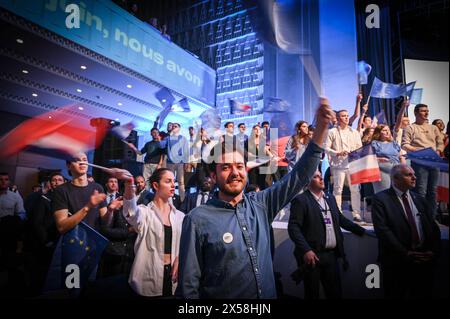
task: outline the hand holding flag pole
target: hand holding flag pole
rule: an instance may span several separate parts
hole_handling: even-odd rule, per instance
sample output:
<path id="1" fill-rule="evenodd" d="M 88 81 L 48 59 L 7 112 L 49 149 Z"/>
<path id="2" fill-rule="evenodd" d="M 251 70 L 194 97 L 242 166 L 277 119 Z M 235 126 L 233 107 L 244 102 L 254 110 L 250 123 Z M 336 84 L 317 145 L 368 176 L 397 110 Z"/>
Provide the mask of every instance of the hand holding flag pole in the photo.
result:
<path id="1" fill-rule="evenodd" d="M 84 164 L 92 167 L 100 169 L 105 172 L 116 178 L 120 180 L 128 180 L 133 179 L 133 175 L 128 171 L 124 169 L 114 168 L 109 168 L 102 166 L 86 162 L 80 162 L 80 164 Z"/>

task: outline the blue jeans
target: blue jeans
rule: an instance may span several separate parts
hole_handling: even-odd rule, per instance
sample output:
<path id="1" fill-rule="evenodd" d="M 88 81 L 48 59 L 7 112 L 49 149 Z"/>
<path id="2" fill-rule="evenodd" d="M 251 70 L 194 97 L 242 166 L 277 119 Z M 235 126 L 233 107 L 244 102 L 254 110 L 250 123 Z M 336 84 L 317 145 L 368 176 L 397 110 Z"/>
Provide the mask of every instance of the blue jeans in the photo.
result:
<path id="1" fill-rule="evenodd" d="M 416 178 L 417 176 L 416 185 L 414 191 L 421 196 L 425 198 L 432 207 L 434 213 L 436 210 L 436 198 L 437 186 L 439 174 L 439 168 L 434 168 L 422 166 L 411 162 L 411 166 L 415 172 Z"/>

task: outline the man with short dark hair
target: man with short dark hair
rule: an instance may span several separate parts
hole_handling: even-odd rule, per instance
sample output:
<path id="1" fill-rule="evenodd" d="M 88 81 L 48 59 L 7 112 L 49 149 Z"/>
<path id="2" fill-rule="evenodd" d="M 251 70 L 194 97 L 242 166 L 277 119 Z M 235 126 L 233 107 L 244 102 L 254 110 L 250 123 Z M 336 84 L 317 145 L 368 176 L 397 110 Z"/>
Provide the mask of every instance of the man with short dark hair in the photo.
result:
<path id="1" fill-rule="evenodd" d="M 147 189 L 151 189 L 149 184 L 148 181 L 151 176 L 156 169 L 161 167 L 163 162 L 163 151 L 161 148 L 161 142 L 160 144 L 161 139 L 159 134 L 159 130 L 156 128 L 152 128 L 151 131 L 152 140 L 146 143 L 140 151 L 141 154 L 146 154 L 144 161 L 143 172 L 142 172 L 144 180 L 147 182 Z"/>
<path id="2" fill-rule="evenodd" d="M 245 134 L 246 128 L 245 123 L 239 123 L 238 125 L 239 133 L 235 135 L 237 140 L 238 146 L 242 149 L 244 149 L 246 139 L 247 141 L 248 139 L 248 135 Z"/>
<path id="3" fill-rule="evenodd" d="M 289 235 L 295 245 L 294 253 L 299 269 L 303 269 L 305 295 L 305 299 L 319 299 L 320 284 L 322 284 L 327 299 L 342 299 L 342 294 L 340 274 L 340 269 L 337 258 L 345 258 L 342 228 L 361 236 L 365 233 L 365 229 L 344 217 L 340 212 L 333 195 L 329 196 L 323 192 L 325 186 L 321 173 L 316 171 L 310 182 L 306 191 L 294 199 L 291 204 L 288 228 Z"/>
<path id="4" fill-rule="evenodd" d="M 213 180 L 208 176 L 203 176 L 199 182 L 197 188 L 197 192 L 187 195 L 181 205 L 180 210 L 187 214 L 194 208 L 205 204 L 213 197 L 212 190 L 214 186 Z"/>
<path id="5" fill-rule="evenodd" d="M 224 125 L 225 131 L 225 135 L 229 136 L 233 136 L 234 134 L 234 123 L 232 122 L 226 122 Z"/>
<path id="6" fill-rule="evenodd" d="M 179 282 L 176 294 L 188 299 L 200 298 L 276 298 L 276 293 L 271 251 L 270 222 L 278 211 L 283 207 L 306 185 L 316 169 L 321 157 L 322 145 L 326 137 L 329 121 L 334 117 L 326 99 L 322 99 L 316 114 L 317 118 L 317 128 L 315 136 L 291 173 L 285 176 L 280 182 L 261 192 L 244 194 L 244 189 L 247 182 L 247 174 L 244 156 L 239 148 L 222 144 L 214 149 L 214 161 L 210 164 L 211 176 L 219 189 L 218 196 L 208 201 L 206 205 L 202 205 L 192 210 L 184 219 L 180 245 L 179 268 Z"/>
<path id="7" fill-rule="evenodd" d="M 375 195 L 372 200 L 372 217 L 375 231 L 379 241 L 379 258 L 381 263 L 382 277 L 385 297 L 395 299 L 402 299 L 409 298 L 416 299 L 431 298 L 433 285 L 433 274 L 434 264 L 440 251 L 440 232 L 439 228 L 434 220 L 432 206 L 422 197 L 410 191 L 416 186 L 416 178 L 414 170 L 406 164 L 398 164 L 391 169 L 391 187 Z"/>
<path id="8" fill-rule="evenodd" d="M 429 113 L 428 106 L 424 104 L 417 104 L 414 109 L 415 122 L 404 129 L 402 139 L 402 148 L 408 153 L 424 149 L 430 147 L 440 155 L 443 153 L 444 145 L 439 129 L 435 126 L 428 123 L 428 117 Z M 436 198 L 437 186 L 439 175 L 439 169 L 436 167 L 428 167 L 416 164 L 415 162 L 411 162 L 411 166 L 414 170 L 417 177 L 415 192 L 426 199 L 433 207 L 434 212 L 436 209 Z"/>
<path id="9" fill-rule="evenodd" d="M 135 177 L 136 190 L 137 204 L 140 205 L 140 204 L 147 205 L 151 200 L 151 196 L 149 191 L 145 188 L 146 184 L 144 177 L 139 175 Z"/>
<path id="10" fill-rule="evenodd" d="M 59 186 L 55 190 L 54 197 L 52 203 L 57 229 L 62 235 L 72 229 L 82 221 L 86 222 L 90 227 L 97 228 L 99 223 L 99 219 L 106 217 L 107 210 L 104 192 L 102 186 L 96 183 L 88 182 L 87 177 L 87 171 L 88 167 L 86 154 L 80 153 L 71 161 L 67 161 L 66 165 L 72 177 L 72 181 Z"/>
<path id="11" fill-rule="evenodd" d="M 107 181 L 105 185 L 106 189 L 106 204 L 109 205 L 114 200 L 121 196 L 119 192 L 119 187 L 117 178 L 113 177 L 108 177 Z"/>
<path id="12" fill-rule="evenodd" d="M 185 181 L 184 174 L 185 164 L 189 163 L 189 144 L 186 138 L 180 134 L 181 125 L 178 123 L 172 123 L 172 129 L 171 134 L 164 139 L 161 143 L 161 147 L 166 150 L 167 158 L 167 167 L 175 174 L 178 185 L 179 194 L 181 201 L 184 200 L 185 194 Z"/>

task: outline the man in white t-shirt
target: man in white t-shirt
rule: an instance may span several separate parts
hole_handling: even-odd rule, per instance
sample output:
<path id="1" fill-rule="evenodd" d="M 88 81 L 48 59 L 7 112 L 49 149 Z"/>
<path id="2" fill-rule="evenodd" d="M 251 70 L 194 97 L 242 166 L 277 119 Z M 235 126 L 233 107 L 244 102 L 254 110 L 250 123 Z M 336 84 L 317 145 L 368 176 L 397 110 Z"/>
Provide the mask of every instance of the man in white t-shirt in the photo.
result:
<path id="1" fill-rule="evenodd" d="M 362 146 L 361 138 L 359 132 L 349 127 L 349 118 L 347 110 L 342 110 L 337 112 L 338 126 L 329 130 L 329 133 L 325 145 L 325 149 L 329 157 L 330 168 L 333 179 L 333 195 L 335 196 L 338 207 L 342 210 L 342 195 L 345 179 L 347 179 L 351 194 L 352 213 L 354 221 L 359 222 L 361 221 L 360 212 L 361 203 L 359 185 L 351 185 L 350 180 L 348 158 L 348 154 Z"/>

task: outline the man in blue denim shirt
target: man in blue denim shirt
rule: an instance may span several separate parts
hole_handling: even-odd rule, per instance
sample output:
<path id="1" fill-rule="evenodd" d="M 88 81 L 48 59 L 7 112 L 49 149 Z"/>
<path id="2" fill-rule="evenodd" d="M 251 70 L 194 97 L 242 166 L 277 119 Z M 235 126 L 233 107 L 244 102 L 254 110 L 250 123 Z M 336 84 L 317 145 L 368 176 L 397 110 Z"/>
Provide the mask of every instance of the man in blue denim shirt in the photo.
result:
<path id="1" fill-rule="evenodd" d="M 322 99 L 316 114 L 317 126 L 312 141 L 291 173 L 286 175 L 281 181 L 261 192 L 244 194 L 243 190 L 247 182 L 247 175 L 244 156 L 235 149 L 231 152 L 227 149 L 216 158 L 216 163 L 212 163 L 211 177 L 216 180 L 219 190 L 218 197 L 213 199 L 191 211 L 184 219 L 180 245 L 179 268 L 179 282 L 176 295 L 186 298 L 276 298 L 276 293 L 270 246 L 270 222 L 277 212 L 293 199 L 309 181 L 318 166 L 323 149 L 317 145 L 323 145 L 327 132 L 329 123 L 334 116 L 326 99 Z"/>

